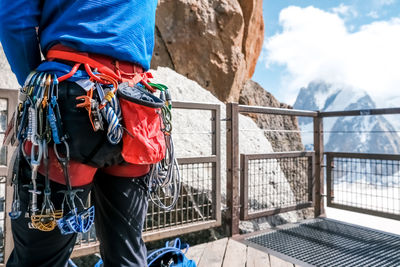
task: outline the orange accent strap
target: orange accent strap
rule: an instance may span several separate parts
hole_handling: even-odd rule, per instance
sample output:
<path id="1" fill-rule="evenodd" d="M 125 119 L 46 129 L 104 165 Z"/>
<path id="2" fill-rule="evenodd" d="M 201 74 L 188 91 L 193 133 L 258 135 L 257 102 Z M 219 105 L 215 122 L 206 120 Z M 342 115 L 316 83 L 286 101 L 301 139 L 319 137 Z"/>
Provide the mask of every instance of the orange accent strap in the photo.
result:
<path id="1" fill-rule="evenodd" d="M 68 79 L 74 75 L 77 71 L 79 68 L 81 64 L 79 63 L 78 63 L 74 65 L 70 72 L 65 75 L 62 76 L 58 78 L 58 82 L 61 82 Z"/>
<path id="2" fill-rule="evenodd" d="M 63 60 L 76 62 L 78 63 L 87 64 L 96 69 L 101 73 L 106 74 L 114 78 L 115 79 L 120 80 L 121 78 L 116 75 L 111 69 L 96 61 L 87 56 L 81 55 L 80 53 L 64 51 L 52 49 L 50 49 L 47 54 L 47 59 L 59 59 Z"/>
<path id="3" fill-rule="evenodd" d="M 56 59 L 74 62 L 78 63 L 73 67 L 70 73 L 59 78 L 60 82 L 69 78 L 74 74 L 81 64 L 84 64 L 86 70 L 91 77 L 96 76 L 89 74 L 93 74 L 90 69 L 89 66 L 94 69 L 96 69 L 99 73 L 107 75 L 111 77 L 119 82 L 128 82 L 130 86 L 132 86 L 140 82 L 149 90 L 154 92 L 154 89 L 147 83 L 150 78 L 153 78 L 152 74 L 148 72 L 146 73 L 128 73 L 120 70 L 118 61 L 115 61 L 116 73 L 111 69 L 103 64 L 90 57 L 88 53 L 80 52 L 74 50 L 61 45 L 57 45 L 49 50 L 46 56 L 47 59 L 52 60 Z"/>

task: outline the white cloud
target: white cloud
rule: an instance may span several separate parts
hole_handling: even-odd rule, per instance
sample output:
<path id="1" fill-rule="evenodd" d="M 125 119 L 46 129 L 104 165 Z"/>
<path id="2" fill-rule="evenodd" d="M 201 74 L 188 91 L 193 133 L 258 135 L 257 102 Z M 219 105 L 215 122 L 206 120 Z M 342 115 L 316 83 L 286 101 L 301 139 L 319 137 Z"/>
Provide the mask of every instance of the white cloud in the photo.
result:
<path id="1" fill-rule="evenodd" d="M 313 80 L 323 80 L 327 82 L 340 85 L 344 84 L 365 90 L 374 98 L 383 99 L 391 99 L 400 95 L 400 19 L 376 22 L 362 26 L 357 32 L 349 32 L 343 19 L 336 14 L 328 12 L 312 7 L 303 8 L 292 6 L 281 11 L 280 22 L 284 30 L 265 41 L 267 67 L 271 64 L 279 64 L 286 67 L 287 75 L 282 78 L 282 90 L 287 90 L 287 96 L 286 101 L 291 100 L 301 87 L 306 86 Z"/>
<path id="2" fill-rule="evenodd" d="M 358 11 L 357 13 L 356 9 L 351 6 L 345 5 L 342 3 L 337 7 L 332 8 L 332 12 L 336 14 L 340 15 L 344 17 L 357 17 L 358 15 Z"/>
<path id="3" fill-rule="evenodd" d="M 372 11 L 368 13 L 367 16 L 372 18 L 375 19 L 379 18 L 379 16 L 377 12 L 376 11 Z"/>

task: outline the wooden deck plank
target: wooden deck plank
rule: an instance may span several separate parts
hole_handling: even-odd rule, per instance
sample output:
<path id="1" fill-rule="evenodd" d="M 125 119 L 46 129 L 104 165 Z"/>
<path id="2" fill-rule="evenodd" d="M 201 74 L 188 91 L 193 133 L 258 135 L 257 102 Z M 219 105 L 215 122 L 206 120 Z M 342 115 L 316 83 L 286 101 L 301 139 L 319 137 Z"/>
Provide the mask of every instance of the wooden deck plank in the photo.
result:
<path id="1" fill-rule="evenodd" d="M 198 267 L 221 267 L 222 265 L 228 239 L 229 238 L 225 238 L 212 242 L 208 243 L 199 261 Z"/>
<path id="2" fill-rule="evenodd" d="M 246 267 L 268 267 L 272 266 L 270 264 L 269 257 L 268 253 L 258 250 L 249 246 L 247 248 L 247 260 Z"/>
<path id="3" fill-rule="evenodd" d="M 227 246 L 223 263 L 222 267 L 242 267 L 246 266 L 247 249 L 246 245 L 237 241 L 230 239 L 229 240 Z"/>
<path id="4" fill-rule="evenodd" d="M 288 262 L 281 259 L 270 254 L 269 256 L 270 258 L 270 263 L 271 267 L 294 267 L 294 264 Z"/>
<path id="5" fill-rule="evenodd" d="M 201 258 L 207 245 L 207 243 L 202 243 L 204 244 L 197 245 L 189 248 L 188 252 L 186 254 L 187 258 L 192 260 L 196 262 L 196 265 L 198 265 Z"/>

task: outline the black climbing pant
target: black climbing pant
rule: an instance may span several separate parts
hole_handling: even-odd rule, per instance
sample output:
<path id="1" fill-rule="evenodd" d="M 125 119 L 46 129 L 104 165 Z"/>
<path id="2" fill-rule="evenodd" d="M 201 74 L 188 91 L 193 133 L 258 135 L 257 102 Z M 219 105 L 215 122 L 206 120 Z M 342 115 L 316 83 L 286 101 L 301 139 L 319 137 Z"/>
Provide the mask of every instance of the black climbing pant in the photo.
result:
<path id="1" fill-rule="evenodd" d="M 97 238 L 100 242 L 100 253 L 105 266 L 146 266 L 146 248 L 141 236 L 143 224 L 147 211 L 147 192 L 145 186 L 147 175 L 139 178 L 113 177 L 98 170 L 92 184 L 81 187 L 84 191 L 77 194 L 85 203 L 91 191 L 91 200 L 95 207 L 95 226 L 89 231 L 93 232 L 95 228 Z M 57 228 L 50 232 L 43 232 L 29 227 L 30 219 L 24 216 L 27 210 L 29 202 L 29 193 L 27 188 L 20 188 L 20 194 L 22 215 L 17 219 L 12 221 L 12 230 L 14 242 L 14 248 L 6 266 L 32 267 L 47 266 L 51 267 L 66 266 L 69 258 L 77 239 L 77 234 L 62 235 Z M 60 208 L 63 198 L 63 194 L 57 192 L 61 190 L 65 190 L 65 186 L 51 181 L 52 194 L 51 199 L 56 208 Z M 22 175 L 27 181 L 30 177 L 30 170 L 27 164 L 23 164 Z M 43 184 L 43 176 L 38 173 L 38 182 Z M 39 196 L 38 202 L 40 203 L 43 197 Z"/>

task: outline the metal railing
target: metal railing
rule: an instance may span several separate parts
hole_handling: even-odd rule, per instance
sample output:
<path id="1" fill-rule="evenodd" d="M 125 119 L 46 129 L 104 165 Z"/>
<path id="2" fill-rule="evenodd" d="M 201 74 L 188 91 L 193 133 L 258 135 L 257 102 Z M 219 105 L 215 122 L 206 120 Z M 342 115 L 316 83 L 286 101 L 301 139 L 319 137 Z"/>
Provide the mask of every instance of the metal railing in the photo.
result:
<path id="1" fill-rule="evenodd" d="M 239 219 L 247 220 L 314 206 L 315 217 L 324 213 L 323 202 L 323 174 L 321 166 L 323 161 L 322 119 L 318 116 L 319 112 L 277 108 L 240 105 L 236 103 L 227 103 L 227 110 L 227 190 L 227 204 L 228 208 L 227 219 L 232 236 L 239 234 Z M 250 113 L 274 115 L 310 117 L 314 119 L 314 142 L 315 152 L 295 152 L 243 155 L 239 156 L 239 113 Z"/>
<path id="2" fill-rule="evenodd" d="M 174 109 L 196 110 L 211 111 L 211 156 L 178 158 L 182 181 L 179 197 L 175 208 L 170 211 L 163 210 L 156 206 L 150 201 L 148 211 L 144 225 L 143 234 L 144 241 L 147 242 L 210 228 L 220 226 L 221 222 L 220 157 L 221 144 L 220 143 L 220 106 L 216 104 L 184 102 L 173 102 Z M 99 251 L 99 243 L 95 236 L 94 226 L 89 234 L 79 235 L 77 244 L 71 257 L 78 257 L 95 253 Z M 169 198 L 162 198 L 167 203 L 172 200 Z"/>
<path id="3" fill-rule="evenodd" d="M 392 114 L 400 114 L 400 109 L 389 109 L 334 112 L 321 112 L 250 106 L 239 105 L 230 102 L 227 106 L 226 121 L 227 175 L 226 180 L 227 222 L 232 236 L 239 233 L 239 219 L 247 220 L 313 206 L 315 216 L 324 215 L 324 170 L 323 117 Z M 170 211 L 160 210 L 150 202 L 144 228 L 143 237 L 146 242 L 209 228 L 221 225 L 221 145 L 220 106 L 216 104 L 208 104 L 184 102 L 174 102 L 174 109 L 206 110 L 211 112 L 211 131 L 206 133 L 210 138 L 210 155 L 194 157 L 190 156 L 178 159 L 183 181 L 178 202 L 175 208 Z M 399 201 L 400 188 L 399 168 L 400 170 L 400 155 L 376 155 L 333 153 L 327 153 L 328 206 L 356 211 L 391 218 L 399 219 L 400 213 Z M 289 116 L 312 117 L 313 121 L 314 152 L 292 152 L 264 154 L 239 154 L 239 113 L 250 113 Z M 10 229 L 10 221 L 5 210 L 10 210 L 12 189 L 2 178 L 0 184 L 5 200 L 4 210 L 0 214 L 0 226 L 3 218 L 4 248 L 1 252 L 6 260 L 13 246 Z M 90 233 L 79 236 L 72 257 L 97 253 L 99 245 L 93 228 Z M 15 90 L 0 90 L 0 100 L 7 99 L 7 118 L 14 108 L 17 97 Z M 0 166 L 0 177 L 6 177 L 8 166 Z M 353 185 L 349 187 L 342 186 L 350 177 Z M 11 155 L 10 151 L 3 150 L 3 153 L 8 161 Z M 377 199 L 386 201 L 387 205 L 377 205 Z M 4 130 L 0 122 L 0 139 Z M 367 198 L 372 200 L 368 203 Z"/>
<path id="4" fill-rule="evenodd" d="M 376 154 L 344 153 L 326 153 L 327 167 L 327 206 L 362 213 L 388 218 L 400 220 L 400 155 Z"/>
<path id="5" fill-rule="evenodd" d="M 174 102 L 174 109 L 205 111 L 210 111 L 210 133 L 211 155 L 200 157 L 192 157 L 178 158 L 182 181 L 179 199 L 175 208 L 170 211 L 161 210 L 149 202 L 149 208 L 144 227 L 143 238 L 146 242 L 219 226 L 221 225 L 221 195 L 220 174 L 221 164 L 220 155 L 221 145 L 220 136 L 221 132 L 220 127 L 220 105 L 216 104 L 183 102 Z M 5 262 L 11 252 L 13 245 L 10 224 L 10 219 L 6 210 L 10 210 L 12 199 L 12 187 L 5 182 L 9 166 L 1 164 L 1 157 L 5 157 L 5 163 L 9 162 L 12 151 L 12 147 L 3 147 L 0 156 L 0 201 L 3 208 L 0 212 L 0 234 L 0 262 Z M 99 251 L 99 243 L 96 237 L 95 226 L 87 233 L 78 235 L 77 242 L 71 257 L 78 257 L 95 253 Z M 6 125 L 11 116 L 16 104 L 17 90 L 10 90 L 0 89 L 0 102 L 5 100 L 6 106 L 3 111 L 0 104 L 1 119 L 0 124 L 0 140 L 4 134 Z M 169 202 L 168 198 L 163 200 Z"/>
<path id="6" fill-rule="evenodd" d="M 398 172 L 400 155 L 378 154 L 342 153 L 326 153 L 327 166 L 326 170 L 327 184 L 327 206 L 362 213 L 383 217 L 400 220 L 400 191 L 399 186 L 400 180 Z M 400 114 L 400 108 L 384 108 L 382 109 L 372 109 L 340 111 L 319 112 L 321 118 L 330 117 L 345 117 Z"/>
<path id="7" fill-rule="evenodd" d="M 247 220 L 311 206 L 311 200 L 314 207 L 314 217 L 325 216 L 324 166 L 327 167 L 327 174 L 328 206 L 395 219 L 399 219 L 400 200 L 399 155 L 383 155 L 363 154 L 327 153 L 327 166 L 324 157 L 324 142 L 323 119 L 327 117 L 360 116 L 400 114 L 400 108 L 321 112 L 264 107 L 239 105 L 235 103 L 228 103 L 227 109 L 227 189 L 228 221 L 232 236 L 239 233 L 239 219 Z M 313 118 L 313 141 L 314 153 L 309 154 L 308 162 L 312 162 L 312 166 L 299 161 L 301 156 L 295 152 L 291 155 L 286 153 L 273 153 L 265 155 L 241 155 L 239 160 L 239 113 L 252 113 L 273 115 L 309 117 Z M 297 192 L 295 186 L 289 187 L 294 182 L 308 184 Z M 356 177 L 347 186 L 342 183 L 350 177 Z M 302 165 L 308 165 L 308 169 L 295 174 Z"/>
<path id="8" fill-rule="evenodd" d="M 250 155 L 242 154 L 240 161 L 241 166 L 240 187 L 240 220 L 249 220 L 295 210 L 312 207 L 312 190 L 313 168 L 314 152 L 287 152 L 285 153 L 255 154 Z M 289 174 L 286 170 L 290 170 Z"/>
<path id="9" fill-rule="evenodd" d="M 150 202 L 149 212 L 145 224 L 143 237 L 146 242 L 168 237 L 215 227 L 221 225 L 221 208 L 220 171 L 221 167 L 220 154 L 221 149 L 220 138 L 221 129 L 220 128 L 220 105 L 216 104 L 212 104 L 185 102 L 174 102 L 174 109 L 208 110 L 211 111 L 211 156 L 180 158 L 178 160 L 182 177 L 182 181 L 179 199 L 174 209 L 170 211 L 161 210 L 155 206 Z"/>
<path id="10" fill-rule="evenodd" d="M 11 234 L 11 222 L 7 211 L 11 211 L 12 193 L 13 193 L 12 188 L 10 184 L 6 179 L 8 172 L 8 162 L 10 161 L 14 148 L 12 147 L 2 147 L 1 152 L 1 157 L 5 159 L 5 163 L 3 159 L 0 164 L 0 175 L 1 179 L 0 186 L 0 199 L 4 200 L 2 201 L 1 205 L 3 209 L 0 213 L 1 218 L 0 223 L 0 228 L 2 232 L 2 246 L 0 246 L 1 262 L 5 261 L 10 254 L 13 247 L 13 240 Z M 17 101 L 17 90 L 0 89 L 1 114 L 0 122 L 0 142 L 1 140 L 0 147 L 1 146 L 4 136 L 6 126 L 11 117 L 16 105 Z"/>

